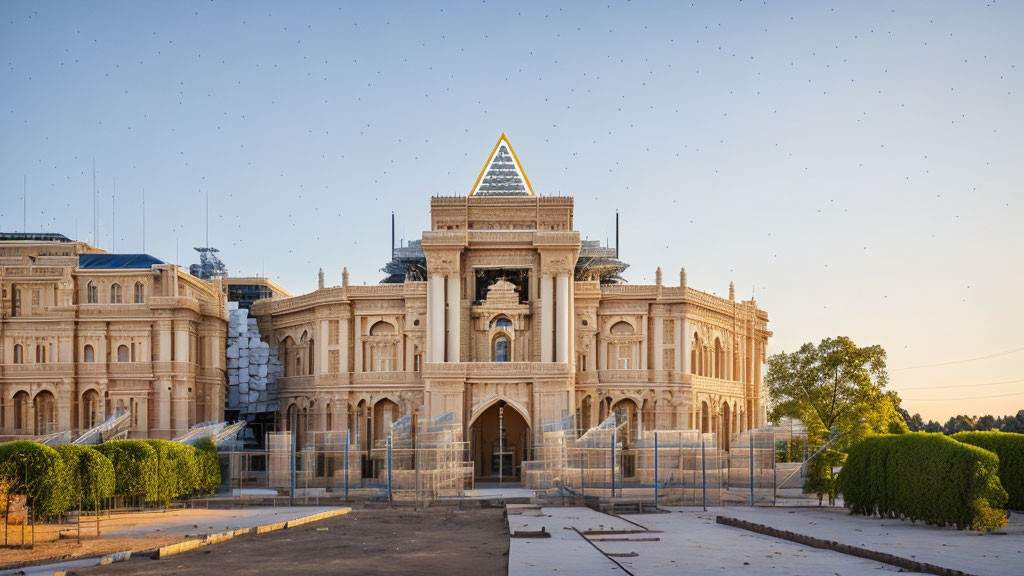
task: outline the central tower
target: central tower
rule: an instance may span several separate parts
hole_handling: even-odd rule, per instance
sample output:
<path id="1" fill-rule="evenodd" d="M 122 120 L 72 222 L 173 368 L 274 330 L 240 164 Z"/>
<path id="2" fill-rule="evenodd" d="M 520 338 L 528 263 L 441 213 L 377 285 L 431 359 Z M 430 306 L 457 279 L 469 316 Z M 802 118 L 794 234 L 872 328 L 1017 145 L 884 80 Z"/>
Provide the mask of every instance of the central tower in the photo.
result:
<path id="1" fill-rule="evenodd" d="M 467 196 L 431 198 L 431 229 L 422 235 L 422 247 L 427 264 L 426 360 L 423 373 L 425 400 L 431 415 L 452 411 L 461 413 L 469 434 L 478 434 L 476 427 L 468 429 L 495 403 L 519 411 L 527 429 L 565 417 L 573 404 L 573 275 L 580 248 L 580 234 L 573 230 L 573 198 L 537 196 L 511 144 L 502 133 Z M 476 445 L 487 446 L 488 438 L 473 438 Z M 524 434 L 524 443 L 530 443 L 529 434 Z"/>

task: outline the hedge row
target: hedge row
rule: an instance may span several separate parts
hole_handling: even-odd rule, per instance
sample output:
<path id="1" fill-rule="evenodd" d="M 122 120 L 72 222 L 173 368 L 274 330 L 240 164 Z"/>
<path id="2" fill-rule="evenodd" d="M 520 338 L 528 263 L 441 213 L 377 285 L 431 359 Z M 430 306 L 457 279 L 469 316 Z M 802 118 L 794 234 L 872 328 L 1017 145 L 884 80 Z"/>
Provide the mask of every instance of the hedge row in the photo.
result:
<path id="1" fill-rule="evenodd" d="M 1016 510 L 1024 510 L 1024 434 L 1009 433 L 994 431 L 967 431 L 954 434 L 952 438 L 961 442 L 979 447 L 994 453 L 998 456 L 999 460 L 998 476 L 1003 487 L 1008 493 L 1007 507 Z"/>
<path id="2" fill-rule="evenodd" d="M 94 446 L 62 445 L 51 447 L 29 441 L 17 441 L 0 445 L 0 488 L 4 493 L 0 500 L 7 503 L 9 495 L 27 495 L 37 515 L 43 518 L 55 517 L 67 511 L 81 499 L 85 509 L 96 507 L 97 501 L 114 495 L 145 494 L 147 501 L 167 503 L 179 497 L 212 493 L 220 483 L 220 472 L 216 448 L 209 440 L 200 441 L 195 447 L 180 443 L 160 440 L 118 440 Z"/>
<path id="3" fill-rule="evenodd" d="M 107 457 L 91 447 L 71 444 L 64 444 L 53 447 L 68 465 L 72 490 L 72 501 L 77 503 L 80 499 L 84 509 L 98 509 L 103 499 L 108 498 L 114 494 L 115 482 L 115 476 L 113 464 Z"/>
<path id="4" fill-rule="evenodd" d="M 56 450 L 48 446 L 29 441 L 15 441 L 0 445 L 0 478 L 5 489 L 5 502 L 9 504 L 11 495 L 26 495 L 34 507 L 35 513 L 42 518 L 55 517 L 67 511 L 73 503 L 74 488 L 72 483 L 70 467 Z"/>
<path id="5" fill-rule="evenodd" d="M 952 525 L 960 529 L 990 530 L 1004 526 L 1007 521 L 1003 507 L 1008 499 L 997 475 L 999 461 L 996 455 L 980 448 L 959 442 L 937 433 L 908 433 L 904 434 L 872 436 L 852 446 L 838 479 L 838 487 L 852 513 L 918 520 L 940 526 Z"/>

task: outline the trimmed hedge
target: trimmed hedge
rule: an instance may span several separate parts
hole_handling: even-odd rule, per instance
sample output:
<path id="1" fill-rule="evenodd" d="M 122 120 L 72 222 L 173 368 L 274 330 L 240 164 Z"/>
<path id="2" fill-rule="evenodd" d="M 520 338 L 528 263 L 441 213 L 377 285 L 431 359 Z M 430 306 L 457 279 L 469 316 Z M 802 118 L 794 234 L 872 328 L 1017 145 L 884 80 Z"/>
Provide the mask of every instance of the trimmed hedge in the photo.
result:
<path id="1" fill-rule="evenodd" d="M 68 466 L 73 491 L 72 498 L 76 503 L 80 498 L 84 509 L 97 509 L 102 499 L 108 498 L 114 494 L 115 482 L 114 467 L 111 460 L 89 445 L 62 444 L 54 447 Z"/>
<path id="2" fill-rule="evenodd" d="M 197 459 L 197 452 L 193 446 L 173 441 L 151 439 L 146 441 L 155 451 L 157 455 L 157 492 L 147 493 L 147 500 L 159 502 L 166 504 L 177 498 L 197 493 L 199 486 L 199 467 Z"/>
<path id="3" fill-rule="evenodd" d="M 937 433 L 906 433 L 908 434 L 871 436 L 851 447 L 846 461 L 838 477 L 838 487 L 852 513 L 923 521 L 929 524 L 987 531 L 1007 525 L 1006 515 L 1002 508 L 1006 502 L 1007 495 L 998 478 L 999 459 L 996 455 L 983 449 L 956 441 Z"/>
<path id="4" fill-rule="evenodd" d="M 157 453 L 145 440 L 116 440 L 97 445 L 95 449 L 110 459 L 113 465 L 115 473 L 115 494 L 124 495 L 143 493 L 148 494 L 157 494 Z"/>
<path id="5" fill-rule="evenodd" d="M 1016 510 L 1024 510 L 1024 434 L 1009 433 L 994 431 L 964 431 L 952 435 L 952 439 L 968 444 L 979 447 L 994 453 L 998 456 L 999 460 L 998 476 L 1003 487 L 1008 494 L 1007 507 Z"/>
<path id="6" fill-rule="evenodd" d="M 70 508 L 73 502 L 72 494 L 74 490 L 68 465 L 55 449 L 32 441 L 23 440 L 0 444 L 0 476 L 10 495 L 26 495 L 36 515 L 42 518 L 52 518 L 64 513 Z"/>
<path id="7" fill-rule="evenodd" d="M 205 495 L 214 493 L 221 482 L 221 473 L 219 460 L 216 445 L 208 438 L 204 438 L 196 443 L 195 448 L 199 464 L 200 479 L 198 493 Z"/>

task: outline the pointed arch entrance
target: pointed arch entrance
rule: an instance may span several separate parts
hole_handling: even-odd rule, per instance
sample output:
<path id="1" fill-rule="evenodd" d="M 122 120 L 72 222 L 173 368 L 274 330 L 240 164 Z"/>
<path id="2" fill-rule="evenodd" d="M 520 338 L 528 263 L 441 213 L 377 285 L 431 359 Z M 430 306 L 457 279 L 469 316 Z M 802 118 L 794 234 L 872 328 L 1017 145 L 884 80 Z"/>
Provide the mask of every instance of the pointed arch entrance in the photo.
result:
<path id="1" fill-rule="evenodd" d="M 470 426 L 470 446 L 471 456 L 474 463 L 474 475 L 476 479 L 484 481 L 517 481 L 521 479 L 521 463 L 528 458 L 531 443 L 530 426 L 525 416 L 519 408 L 499 398 L 476 414 Z"/>

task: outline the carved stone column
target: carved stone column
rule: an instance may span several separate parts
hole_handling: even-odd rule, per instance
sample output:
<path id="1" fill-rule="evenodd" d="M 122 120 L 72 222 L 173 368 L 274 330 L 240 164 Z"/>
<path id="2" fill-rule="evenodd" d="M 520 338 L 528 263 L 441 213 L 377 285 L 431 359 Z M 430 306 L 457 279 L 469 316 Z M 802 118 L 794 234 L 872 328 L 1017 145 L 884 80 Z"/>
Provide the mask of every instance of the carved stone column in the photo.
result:
<path id="1" fill-rule="evenodd" d="M 654 317 L 653 352 L 654 356 L 653 369 L 659 371 L 664 369 L 663 357 L 664 343 L 664 319 L 661 315 Z"/>
<path id="2" fill-rule="evenodd" d="M 434 274 L 428 278 L 427 289 L 427 298 L 428 302 L 427 311 L 427 345 L 429 362 L 444 362 L 445 345 L 444 284 L 444 275 Z"/>
<path id="3" fill-rule="evenodd" d="M 688 319 L 684 317 L 681 322 L 682 328 L 681 342 L 682 342 L 682 371 L 685 375 L 691 373 L 690 333 L 690 324 Z"/>
<path id="4" fill-rule="evenodd" d="M 555 325 L 556 329 L 556 361 L 560 363 L 565 363 L 569 362 L 569 341 L 571 321 L 569 315 L 570 308 L 569 295 L 569 279 L 567 274 L 559 274 L 556 279 L 556 286 L 557 290 L 556 301 Z"/>
<path id="5" fill-rule="evenodd" d="M 456 271 L 447 275 L 447 323 L 446 362 L 459 362 L 461 337 L 460 331 L 461 319 L 461 292 L 460 288 L 461 280 L 457 268 L 458 264 L 456 262 Z"/>
<path id="6" fill-rule="evenodd" d="M 553 345 L 552 347 L 554 315 L 553 304 L 554 297 L 552 279 L 548 274 L 541 274 L 540 281 L 541 315 L 540 331 L 541 362 L 553 362 Z"/>

